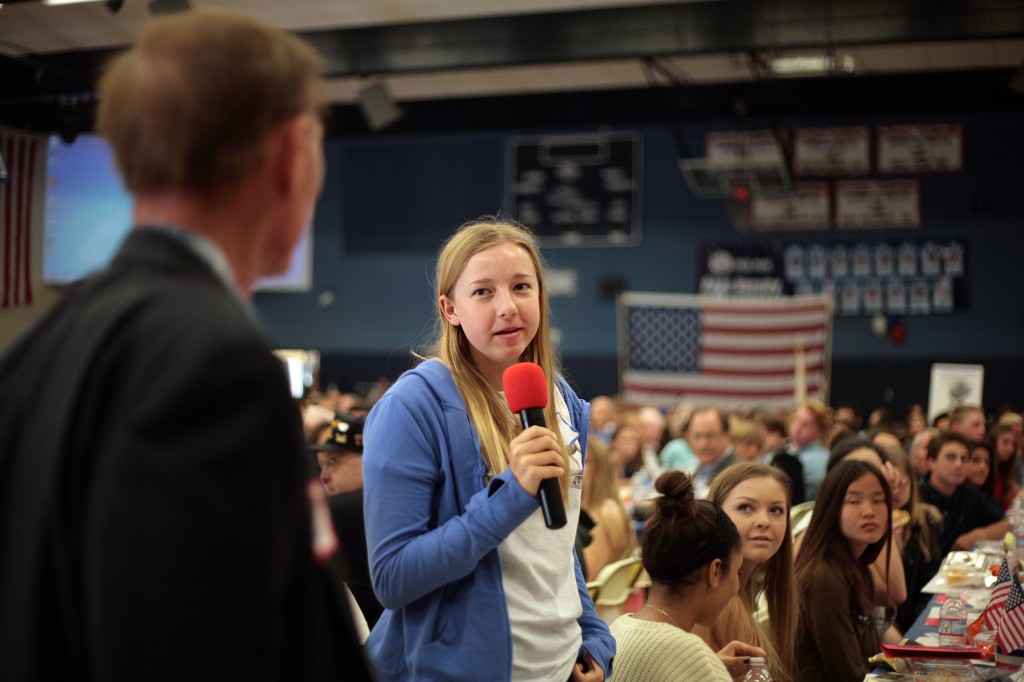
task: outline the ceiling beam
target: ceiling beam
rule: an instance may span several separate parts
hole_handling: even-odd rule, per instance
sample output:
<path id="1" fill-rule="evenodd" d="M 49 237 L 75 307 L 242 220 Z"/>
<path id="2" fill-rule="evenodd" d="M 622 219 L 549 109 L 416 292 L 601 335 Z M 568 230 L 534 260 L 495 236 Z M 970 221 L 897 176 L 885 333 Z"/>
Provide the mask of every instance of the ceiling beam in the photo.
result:
<path id="1" fill-rule="evenodd" d="M 779 51 L 836 46 L 950 40 L 981 40 L 1024 35 L 1024 0 L 956 0 L 948 2 L 923 2 L 919 0 L 859 0 L 843 2 L 816 0 L 757 1 L 721 0 L 633 7 L 306 32 L 302 34 L 324 55 L 326 76 L 339 77 L 609 59 L 741 51 Z"/>
<path id="2" fill-rule="evenodd" d="M 934 41 L 977 41 L 1024 36 L 1024 0 L 750 0 L 713 0 L 644 6 L 300 32 L 324 57 L 323 75 L 334 78 L 404 74 L 525 65 L 738 52 L 783 52 L 801 49 L 825 49 L 856 45 L 911 43 Z M 50 107 L 69 100 L 88 109 L 94 102 L 94 85 L 102 64 L 115 50 L 106 49 L 0 58 L 0 122 L 21 125 L 40 116 L 33 108 Z"/>

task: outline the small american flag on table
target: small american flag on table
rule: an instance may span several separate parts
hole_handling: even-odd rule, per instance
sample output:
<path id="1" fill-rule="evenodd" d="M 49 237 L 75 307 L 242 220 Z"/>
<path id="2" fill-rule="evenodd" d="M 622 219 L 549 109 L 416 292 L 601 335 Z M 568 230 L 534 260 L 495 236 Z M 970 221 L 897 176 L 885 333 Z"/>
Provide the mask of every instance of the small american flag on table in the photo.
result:
<path id="1" fill-rule="evenodd" d="M 1012 585 L 1006 599 L 1005 606 L 1005 612 L 1000 622 L 996 636 L 996 641 L 1001 650 L 1005 653 L 1009 653 L 1024 647 L 1024 590 L 1017 575 L 1012 575 Z"/>

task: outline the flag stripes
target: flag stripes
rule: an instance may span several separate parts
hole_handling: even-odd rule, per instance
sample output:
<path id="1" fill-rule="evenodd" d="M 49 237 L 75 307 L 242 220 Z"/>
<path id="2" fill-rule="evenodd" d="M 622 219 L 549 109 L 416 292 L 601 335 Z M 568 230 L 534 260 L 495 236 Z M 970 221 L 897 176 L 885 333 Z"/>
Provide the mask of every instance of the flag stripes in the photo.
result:
<path id="1" fill-rule="evenodd" d="M 7 308 L 30 305 L 33 301 L 31 235 L 33 197 L 37 162 L 41 154 L 41 139 L 29 136 L 1 135 L 0 148 L 8 173 L 7 179 L 0 183 L 0 308 Z"/>
<path id="2" fill-rule="evenodd" d="M 808 396 L 824 399 L 827 385 L 828 352 L 831 329 L 831 302 L 827 297 L 807 296 L 772 299 L 722 299 L 688 295 L 631 292 L 620 295 L 620 347 L 623 352 L 622 390 L 629 402 L 652 403 L 668 407 L 684 400 L 728 406 L 791 406 L 795 400 L 797 373 L 802 370 Z"/>

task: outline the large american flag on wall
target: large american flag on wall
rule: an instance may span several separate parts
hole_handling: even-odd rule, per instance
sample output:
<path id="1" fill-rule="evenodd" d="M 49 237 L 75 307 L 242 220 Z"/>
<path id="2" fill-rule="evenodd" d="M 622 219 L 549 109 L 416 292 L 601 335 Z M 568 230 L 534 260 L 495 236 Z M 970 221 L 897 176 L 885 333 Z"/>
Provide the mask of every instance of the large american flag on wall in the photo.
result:
<path id="1" fill-rule="evenodd" d="M 0 151 L 6 171 L 6 178 L 0 180 L 0 308 L 7 308 L 31 305 L 33 300 L 32 253 L 32 213 L 37 165 L 43 162 L 45 140 L 39 137 L 0 134 Z"/>
<path id="2" fill-rule="evenodd" d="M 668 407 L 687 401 L 698 405 L 711 404 L 727 408 L 750 407 L 791 407 L 802 395 L 827 402 L 832 318 L 831 298 L 826 296 L 796 296 L 773 299 L 724 299 L 691 295 L 626 292 L 619 296 L 621 388 L 626 400 L 633 404 L 652 404 Z M 799 388 L 797 376 L 804 375 L 804 389 Z"/>

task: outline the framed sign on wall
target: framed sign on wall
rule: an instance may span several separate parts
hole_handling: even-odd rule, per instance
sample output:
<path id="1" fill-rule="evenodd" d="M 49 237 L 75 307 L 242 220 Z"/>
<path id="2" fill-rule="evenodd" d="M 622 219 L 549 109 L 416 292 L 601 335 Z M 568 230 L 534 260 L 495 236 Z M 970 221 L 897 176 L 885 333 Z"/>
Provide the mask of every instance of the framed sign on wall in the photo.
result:
<path id="1" fill-rule="evenodd" d="M 531 228 L 545 246 L 618 246 L 639 244 L 641 240 L 642 178 L 642 140 L 639 134 L 627 132 L 561 136 L 515 137 L 508 141 L 506 156 L 507 167 L 506 208 L 514 218 Z"/>

